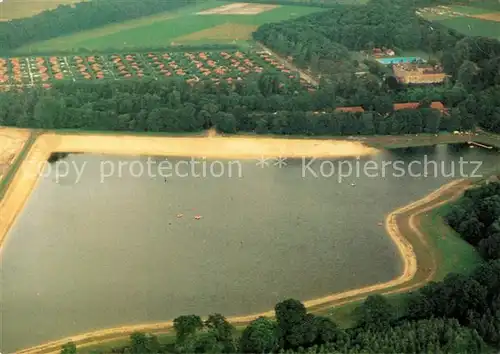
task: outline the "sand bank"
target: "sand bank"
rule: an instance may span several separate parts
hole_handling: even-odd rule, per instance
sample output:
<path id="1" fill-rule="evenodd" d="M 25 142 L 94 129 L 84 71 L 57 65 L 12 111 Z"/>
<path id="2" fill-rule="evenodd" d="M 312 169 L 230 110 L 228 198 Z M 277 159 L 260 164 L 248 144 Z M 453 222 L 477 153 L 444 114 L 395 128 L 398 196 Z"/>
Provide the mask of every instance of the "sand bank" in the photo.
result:
<path id="1" fill-rule="evenodd" d="M 462 193 L 471 184 L 465 180 L 456 180 L 442 187 L 425 197 L 396 210 L 387 216 L 385 226 L 388 234 L 397 246 L 403 261 L 403 270 L 400 276 L 390 281 L 330 295 L 325 297 L 303 302 L 308 308 L 313 307 L 317 309 L 323 305 L 327 307 L 359 300 L 371 293 L 377 292 L 386 294 L 407 291 L 423 285 L 430 280 L 435 273 L 436 262 L 432 265 L 434 269 L 430 276 L 418 282 L 413 282 L 417 269 L 417 261 L 415 253 L 411 244 L 402 233 L 398 225 L 397 218 L 404 218 L 404 223 L 409 223 L 409 227 L 416 233 L 419 238 L 425 238 L 416 225 L 414 218 L 419 215 L 454 199 Z M 172 321 L 158 323 L 130 326 L 102 330 L 73 336 L 17 352 L 23 354 L 46 353 L 58 353 L 63 344 L 72 341 L 78 346 L 87 346 L 118 339 L 128 336 L 135 331 L 158 333 L 166 332 L 172 329 Z M 262 313 L 229 318 L 228 320 L 234 324 L 245 324 L 260 316 L 274 317 L 274 310 Z"/>
<path id="2" fill-rule="evenodd" d="M 220 136 L 198 137 L 162 137 L 118 135 L 65 135 L 45 134 L 39 138 L 40 143 L 44 143 L 48 150 L 64 152 L 79 152 L 121 155 L 148 155 L 230 159 L 257 159 L 263 157 L 280 157 L 289 158 L 312 157 L 324 158 L 345 157 L 354 157 L 375 154 L 378 150 L 358 142 L 337 140 L 295 139 L 284 139 L 260 137 L 228 137 Z"/>
<path id="3" fill-rule="evenodd" d="M 0 180 L 2 179 L 6 172 L 21 150 L 24 144 L 27 140 L 30 134 L 30 130 L 11 128 L 0 128 Z"/>

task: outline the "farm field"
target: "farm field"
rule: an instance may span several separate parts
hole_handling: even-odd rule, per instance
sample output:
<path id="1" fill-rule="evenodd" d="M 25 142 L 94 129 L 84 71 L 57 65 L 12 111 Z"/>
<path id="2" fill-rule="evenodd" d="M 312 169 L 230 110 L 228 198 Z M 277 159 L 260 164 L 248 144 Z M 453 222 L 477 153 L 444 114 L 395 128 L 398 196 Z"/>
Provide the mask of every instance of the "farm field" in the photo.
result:
<path id="1" fill-rule="evenodd" d="M 197 53 L 181 52 L 162 53 L 158 52 L 81 56 L 24 57 L 14 58 L 0 58 L 0 89 L 7 90 L 14 86 L 25 86 L 42 85 L 50 88 L 50 83 L 65 80 L 75 81 L 86 80 L 115 80 L 131 78 L 148 78 L 183 77 L 186 81 L 191 82 L 207 79 L 217 82 L 224 80 L 229 83 L 240 80 L 245 76 L 269 70 L 280 72 L 292 78 L 298 75 L 287 69 L 268 53 L 264 52 L 246 54 L 242 52 L 201 52 Z"/>
<path id="2" fill-rule="evenodd" d="M 231 11 L 216 11 L 228 5 L 226 1 L 209 0 L 179 10 L 142 18 L 78 33 L 32 44 L 18 48 L 16 53 L 21 54 L 52 53 L 83 50 L 106 51 L 137 48 L 159 48 L 179 44 L 216 43 L 232 43 L 251 39 L 251 34 L 260 25 L 271 22 L 277 22 L 325 10 L 319 7 L 271 5 L 236 3 L 230 4 L 239 6 Z"/>
<path id="3" fill-rule="evenodd" d="M 0 4 L 0 21 L 5 21 L 13 19 L 28 17 L 32 16 L 41 12 L 45 10 L 53 9 L 62 4 L 70 4 L 83 1 L 84 0 L 3 0 Z"/>
<path id="4" fill-rule="evenodd" d="M 439 23 L 466 35 L 473 36 L 482 36 L 500 39 L 500 10 L 494 11 L 486 8 L 466 6 L 438 6 L 431 8 L 425 8 L 419 9 L 417 13 L 428 20 Z"/>
<path id="5" fill-rule="evenodd" d="M 481 36 L 495 38 L 500 39 L 500 22 L 484 20 L 475 18 L 459 17 L 461 18 L 457 18 L 440 21 L 443 25 L 456 30 L 461 33 L 471 36 Z"/>

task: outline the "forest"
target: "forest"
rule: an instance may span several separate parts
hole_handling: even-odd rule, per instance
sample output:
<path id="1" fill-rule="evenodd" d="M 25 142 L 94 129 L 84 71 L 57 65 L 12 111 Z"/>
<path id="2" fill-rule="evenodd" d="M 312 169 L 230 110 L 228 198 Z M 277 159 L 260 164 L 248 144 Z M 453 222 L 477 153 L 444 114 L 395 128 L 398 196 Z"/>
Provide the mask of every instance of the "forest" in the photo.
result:
<path id="1" fill-rule="evenodd" d="M 455 230 L 468 242 L 479 250 L 483 258 L 490 260 L 495 260 L 500 259 L 500 183 L 491 183 L 479 188 L 469 189 L 461 199 L 456 203 L 452 207 L 446 218 L 449 225 Z"/>
<path id="2" fill-rule="evenodd" d="M 131 1 L 113 0 L 82 1 L 71 5 L 60 5 L 56 9 L 44 11 L 32 17 L 17 19 L 0 23 L 0 55 L 6 54 L 10 50 L 37 41 L 45 40 L 114 23 L 176 9 L 196 2 L 196 0 L 178 0 L 174 1 L 154 0 Z"/>
<path id="3" fill-rule="evenodd" d="M 214 127 L 223 133 L 252 132 L 260 134 L 270 133 L 288 135 L 331 135 L 433 133 L 443 130 L 451 131 L 471 129 L 474 125 L 473 117 L 460 113 L 461 107 L 456 107 L 446 116 L 429 106 L 431 101 L 417 89 L 409 93 L 413 99 L 420 95 L 419 108 L 393 111 L 394 100 L 388 95 L 377 95 L 377 91 L 364 91 L 373 111 L 361 113 L 335 111 L 336 106 L 347 102 L 339 96 L 336 101 L 327 87 L 311 93 L 301 87 L 299 80 L 271 73 L 265 73 L 239 82 L 235 85 L 216 85 L 208 81 L 190 85 L 181 80 L 117 81 L 105 83 L 61 83 L 48 90 L 40 88 L 27 89 L 21 92 L 0 93 L 0 125 L 45 129 L 68 129 L 164 132 L 192 132 Z M 346 97 L 351 93 L 350 83 L 346 82 L 347 87 L 336 87 L 337 92 L 344 89 Z"/>
<path id="4" fill-rule="evenodd" d="M 361 7 L 337 5 L 334 9 L 278 23 L 271 23 L 261 26 L 254 34 L 254 39 L 260 41 L 282 54 L 292 56 L 296 64 L 303 67 L 309 67 L 324 74 L 335 72 L 335 66 L 350 56 L 349 50 L 355 51 L 386 47 L 396 51 L 420 49 L 431 52 L 443 51 L 451 48 L 464 36 L 437 24 L 431 23 L 418 17 L 415 13 L 415 9 L 410 2 L 383 0 L 372 0 L 365 6 Z"/>

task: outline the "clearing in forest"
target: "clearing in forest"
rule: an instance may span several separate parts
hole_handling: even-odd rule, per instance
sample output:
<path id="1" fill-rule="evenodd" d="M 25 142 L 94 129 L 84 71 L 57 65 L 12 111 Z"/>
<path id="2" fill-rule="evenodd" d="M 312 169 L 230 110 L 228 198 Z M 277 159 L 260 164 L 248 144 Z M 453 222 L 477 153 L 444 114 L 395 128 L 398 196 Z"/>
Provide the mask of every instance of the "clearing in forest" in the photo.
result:
<path id="1" fill-rule="evenodd" d="M 481 36 L 500 39 L 500 23 L 495 21 L 490 21 L 476 18 L 472 17 L 458 17 L 455 18 L 439 21 L 439 23 L 444 25 L 466 35 L 471 36 Z"/>
<path id="2" fill-rule="evenodd" d="M 180 43 L 200 41 L 204 40 L 209 41 L 214 41 L 225 42 L 233 40 L 246 40 L 251 38 L 252 32 L 256 31 L 258 27 L 257 25 L 240 24 L 232 23 L 226 23 L 212 28 L 193 33 L 183 36 L 174 39 L 175 42 Z"/>
<path id="3" fill-rule="evenodd" d="M 437 22 L 452 29 L 469 36 L 482 36 L 494 38 L 500 38 L 500 12 L 493 12 L 487 9 L 477 7 L 463 6 L 438 6 L 418 9 L 416 13 L 420 16 L 428 20 Z"/>

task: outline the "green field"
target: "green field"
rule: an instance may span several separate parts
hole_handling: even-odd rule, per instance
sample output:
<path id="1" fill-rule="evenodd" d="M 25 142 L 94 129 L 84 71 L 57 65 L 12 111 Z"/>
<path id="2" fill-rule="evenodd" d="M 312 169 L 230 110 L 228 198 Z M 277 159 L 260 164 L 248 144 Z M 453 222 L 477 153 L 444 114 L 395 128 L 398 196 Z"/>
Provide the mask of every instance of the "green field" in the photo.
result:
<path id="1" fill-rule="evenodd" d="M 485 2 L 483 3 L 478 3 L 477 6 L 459 6 L 459 5 L 420 9 L 421 16 L 430 21 L 437 22 L 468 36 L 482 36 L 500 39 L 500 5 L 497 5 L 497 9 L 492 11 L 493 5 Z M 497 21 L 490 17 L 486 19 L 476 17 L 496 14 Z"/>
<path id="2" fill-rule="evenodd" d="M 467 17 L 458 17 L 456 18 L 449 19 L 438 21 L 442 24 L 459 32 L 469 36 L 481 36 L 495 38 L 500 39 L 500 22 L 484 20 L 475 18 Z"/>
<path id="3" fill-rule="evenodd" d="M 251 33 L 264 23 L 275 22 L 297 17 L 324 10 L 318 7 L 288 5 L 282 6 L 254 15 L 198 15 L 197 12 L 222 6 L 227 5 L 227 2 L 209 0 L 194 6 L 187 7 L 176 11 L 164 13 L 103 27 L 45 41 L 18 48 L 17 53 L 76 51 L 80 49 L 103 51 L 109 49 L 158 48 L 178 44 L 221 43 L 234 43 L 251 39 Z"/>
<path id="4" fill-rule="evenodd" d="M 438 266 L 436 275 L 434 280 L 440 281 L 448 274 L 452 272 L 457 273 L 468 274 L 478 266 L 483 261 L 476 249 L 464 240 L 450 227 L 446 224 L 443 218 L 449 211 L 451 204 L 447 204 L 439 208 L 433 210 L 425 215 L 421 220 L 421 227 L 430 240 L 438 251 Z"/>

